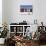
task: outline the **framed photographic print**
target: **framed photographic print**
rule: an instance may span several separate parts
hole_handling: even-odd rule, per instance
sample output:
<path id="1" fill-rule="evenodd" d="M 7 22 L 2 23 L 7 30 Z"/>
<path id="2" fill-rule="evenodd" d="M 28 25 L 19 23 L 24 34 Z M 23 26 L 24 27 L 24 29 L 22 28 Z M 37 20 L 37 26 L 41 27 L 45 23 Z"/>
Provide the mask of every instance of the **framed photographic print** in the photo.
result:
<path id="1" fill-rule="evenodd" d="M 32 5 L 20 5 L 20 10 L 21 14 L 27 15 L 31 15 L 33 11 L 33 9 Z"/>

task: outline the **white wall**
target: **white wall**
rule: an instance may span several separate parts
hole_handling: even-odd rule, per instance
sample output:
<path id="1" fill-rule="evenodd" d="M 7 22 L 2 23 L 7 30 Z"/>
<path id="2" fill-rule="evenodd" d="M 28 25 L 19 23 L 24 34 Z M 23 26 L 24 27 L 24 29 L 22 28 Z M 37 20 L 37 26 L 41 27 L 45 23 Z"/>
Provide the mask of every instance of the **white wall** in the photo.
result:
<path id="1" fill-rule="evenodd" d="M 32 15 L 21 15 L 19 11 L 20 11 L 20 5 L 31 5 L 32 4 L 32 0 L 13 0 L 11 1 L 12 7 L 11 5 L 12 11 L 11 16 L 8 18 L 12 21 L 8 21 L 11 23 L 12 22 L 23 22 L 21 21 L 25 20 L 29 22 L 31 22 L 31 20 L 32 18 L 33 19 Z M 11 17 L 11 18 L 10 19 L 10 17 Z M 30 19 L 30 18 L 31 18 L 31 19 Z"/>
<path id="2" fill-rule="evenodd" d="M 4 9 L 4 10 L 3 14 L 4 12 L 3 17 L 4 19 L 2 19 L 8 23 L 16 22 L 20 22 L 24 20 L 26 20 L 29 24 L 34 23 L 34 19 L 37 19 L 39 25 L 41 21 L 43 21 L 45 26 L 46 24 L 46 0 L 5 0 L 3 1 L 4 3 L 4 7 L 3 5 Z M 33 14 L 31 15 L 20 15 L 19 12 L 19 6 L 22 5 L 23 3 L 24 5 L 27 4 L 32 4 L 33 6 Z M 6 17 L 4 17 L 4 16 L 5 16 Z"/>
<path id="3" fill-rule="evenodd" d="M 0 0 L 0 27 L 2 27 L 2 0 Z"/>
<path id="4" fill-rule="evenodd" d="M 6 22 L 8 23 L 8 13 L 10 12 L 7 12 L 7 8 L 9 10 L 7 7 L 7 0 L 2 0 L 2 19 L 3 23 Z"/>
<path id="5" fill-rule="evenodd" d="M 46 24 L 46 0 L 34 0 L 33 3 L 34 8 L 33 6 L 34 10 L 33 8 L 34 11 L 33 12 L 34 18 L 35 16 L 36 20 L 37 18 L 39 25 L 42 20 L 44 23 L 45 26 Z"/>

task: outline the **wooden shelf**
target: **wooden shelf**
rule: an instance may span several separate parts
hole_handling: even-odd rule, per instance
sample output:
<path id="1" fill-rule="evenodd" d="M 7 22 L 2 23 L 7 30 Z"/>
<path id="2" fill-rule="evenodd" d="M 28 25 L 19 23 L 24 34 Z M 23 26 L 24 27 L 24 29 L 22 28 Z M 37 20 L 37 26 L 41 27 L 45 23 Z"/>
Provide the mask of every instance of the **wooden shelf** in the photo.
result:
<path id="1" fill-rule="evenodd" d="M 32 26 L 30 25 L 9 25 L 9 27 L 10 33 L 15 33 L 14 32 L 14 26 L 15 28 L 16 26 L 15 32 L 16 30 L 16 33 L 24 34 L 22 35 L 25 36 L 26 30 L 26 28 Z M 12 32 L 11 31 L 10 27 L 13 27 L 13 28 Z"/>

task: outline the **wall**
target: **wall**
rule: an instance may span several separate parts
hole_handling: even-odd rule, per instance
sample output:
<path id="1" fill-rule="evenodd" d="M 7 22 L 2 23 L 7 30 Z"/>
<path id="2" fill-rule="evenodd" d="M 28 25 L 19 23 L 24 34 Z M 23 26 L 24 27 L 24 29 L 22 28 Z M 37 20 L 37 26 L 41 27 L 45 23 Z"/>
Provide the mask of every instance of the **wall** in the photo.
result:
<path id="1" fill-rule="evenodd" d="M 10 9 L 7 8 L 7 3 L 8 5 L 7 0 L 2 0 L 2 22 L 4 25 L 4 22 L 8 23 L 8 16 L 9 12 L 6 12 Z M 8 9 L 8 10 L 7 11 L 7 9 Z"/>
<path id="2" fill-rule="evenodd" d="M 2 0 L 0 0 L 0 27 L 2 27 Z"/>
<path id="3" fill-rule="evenodd" d="M 34 10 L 33 14 L 38 21 L 38 23 L 39 25 L 41 21 L 43 21 L 45 26 L 46 24 L 46 5 L 45 7 L 46 2 L 45 4 L 46 0 L 36 0 L 34 1 L 33 2 Z"/>
<path id="4" fill-rule="evenodd" d="M 29 23 L 32 22 L 33 20 L 31 21 L 31 19 L 33 19 L 32 15 L 21 15 L 19 11 L 20 10 L 20 5 L 31 5 L 32 4 L 32 0 L 26 0 L 24 1 L 24 0 L 19 0 L 19 1 L 18 0 L 11 0 L 11 4 L 13 5 L 10 7 L 12 9 L 12 12 L 11 15 L 9 16 L 9 21 L 11 23 L 11 22 L 13 23 L 14 22 L 14 23 L 17 22 L 17 23 L 22 22 L 23 20 L 26 20 Z M 30 19 L 30 18 L 32 18 Z M 10 17 L 11 17 L 11 18 Z"/>
<path id="5" fill-rule="evenodd" d="M 39 25 L 41 21 L 43 21 L 45 26 L 46 24 L 46 7 L 45 3 L 46 5 L 46 0 L 4 0 L 3 3 L 4 3 L 3 6 L 4 4 L 3 8 L 4 6 L 3 11 L 4 11 L 3 14 L 3 21 L 7 21 L 5 22 L 10 23 L 15 22 L 13 23 L 17 22 L 17 23 L 22 21 L 25 20 L 29 23 L 29 24 L 34 23 L 34 18 L 35 20 L 36 18 Z M 33 14 L 31 15 L 20 15 L 19 12 L 19 6 L 22 4 L 32 4 L 33 6 Z"/>

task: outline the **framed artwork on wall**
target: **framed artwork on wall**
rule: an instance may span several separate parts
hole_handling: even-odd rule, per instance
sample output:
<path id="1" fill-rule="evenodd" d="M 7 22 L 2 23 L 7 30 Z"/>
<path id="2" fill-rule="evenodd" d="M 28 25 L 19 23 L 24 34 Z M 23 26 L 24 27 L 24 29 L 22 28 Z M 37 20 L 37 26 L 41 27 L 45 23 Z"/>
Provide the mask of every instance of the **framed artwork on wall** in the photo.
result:
<path id="1" fill-rule="evenodd" d="M 21 14 L 30 15 L 32 14 L 33 10 L 33 9 L 32 5 L 20 5 L 20 10 Z"/>

